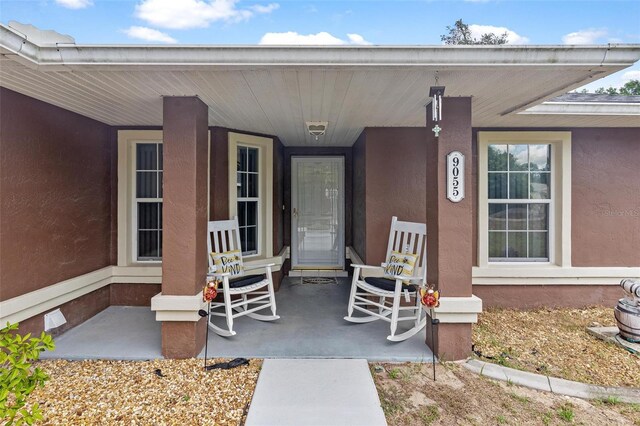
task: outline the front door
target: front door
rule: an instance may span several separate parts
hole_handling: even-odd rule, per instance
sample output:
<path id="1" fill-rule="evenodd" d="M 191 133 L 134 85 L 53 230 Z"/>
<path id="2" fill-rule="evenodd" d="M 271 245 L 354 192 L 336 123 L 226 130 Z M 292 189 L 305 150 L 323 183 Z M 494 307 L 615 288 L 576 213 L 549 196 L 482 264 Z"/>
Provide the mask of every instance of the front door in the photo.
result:
<path id="1" fill-rule="evenodd" d="M 291 173 L 292 203 L 291 207 L 292 241 L 291 250 L 293 269 L 344 269 L 345 252 L 344 241 L 344 157 L 292 157 Z"/>

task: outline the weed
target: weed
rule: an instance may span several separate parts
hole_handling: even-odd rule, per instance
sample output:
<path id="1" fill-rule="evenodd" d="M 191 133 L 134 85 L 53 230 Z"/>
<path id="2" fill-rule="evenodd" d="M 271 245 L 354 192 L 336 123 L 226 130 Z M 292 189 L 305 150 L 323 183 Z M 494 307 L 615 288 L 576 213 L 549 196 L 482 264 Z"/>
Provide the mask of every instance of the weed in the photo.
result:
<path id="1" fill-rule="evenodd" d="M 548 426 L 550 423 L 553 417 L 553 413 L 549 411 L 547 412 L 545 412 L 542 417 L 542 423 L 546 426 Z"/>
<path id="2" fill-rule="evenodd" d="M 508 354 L 504 353 L 501 353 L 496 359 L 497 364 L 507 367 L 511 367 L 511 363 L 509 361 L 510 358 Z"/>
<path id="3" fill-rule="evenodd" d="M 528 403 L 531 401 L 530 398 L 525 396 L 521 396 L 513 392 L 508 394 L 510 395 L 510 397 L 515 400 L 524 404 Z"/>
<path id="4" fill-rule="evenodd" d="M 510 387 L 514 385 L 513 381 L 511 379 L 507 379 L 507 383 L 506 381 L 507 387 L 508 385 Z"/>
<path id="5" fill-rule="evenodd" d="M 190 396 L 188 395 L 184 395 L 182 398 L 182 399 L 184 402 L 188 402 L 190 400 Z"/>
<path id="6" fill-rule="evenodd" d="M 432 424 L 432 423 L 440 418 L 438 407 L 434 405 L 428 405 L 425 410 L 418 412 L 418 416 L 422 422 L 423 425 L 427 426 Z"/>
<path id="7" fill-rule="evenodd" d="M 601 398 L 601 402 L 606 405 L 617 405 L 621 403 L 620 398 L 618 397 L 612 396 L 608 396 L 602 399 Z"/>
<path id="8" fill-rule="evenodd" d="M 507 420 L 506 419 L 503 415 L 498 415 L 496 418 L 496 422 L 499 424 L 506 424 Z"/>
<path id="9" fill-rule="evenodd" d="M 388 374 L 391 379 L 397 379 L 400 375 L 400 370 L 396 368 L 392 369 L 391 369 Z"/>
<path id="10" fill-rule="evenodd" d="M 390 416 L 403 411 L 402 405 L 398 403 L 387 398 L 385 394 L 380 394 L 381 406 L 385 415 L 387 418 Z"/>
<path id="11" fill-rule="evenodd" d="M 566 422 L 572 422 L 575 416 L 575 414 L 571 405 L 572 404 L 564 404 L 557 410 L 557 414 L 559 418 Z"/>

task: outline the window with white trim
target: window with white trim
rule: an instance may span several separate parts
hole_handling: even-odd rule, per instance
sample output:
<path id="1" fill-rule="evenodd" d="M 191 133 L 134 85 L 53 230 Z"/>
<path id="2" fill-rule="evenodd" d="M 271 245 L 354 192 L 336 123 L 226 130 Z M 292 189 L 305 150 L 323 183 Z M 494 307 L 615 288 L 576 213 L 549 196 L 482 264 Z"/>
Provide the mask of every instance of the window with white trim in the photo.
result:
<path id="1" fill-rule="evenodd" d="M 490 144 L 487 148 L 487 169 L 488 249 L 489 261 L 510 261 L 549 262 L 549 254 L 550 214 L 552 210 L 551 163 L 551 144 L 523 144 L 511 143 L 509 144 Z"/>
<path id="2" fill-rule="evenodd" d="M 259 254 L 260 217 L 260 173 L 259 169 L 260 159 L 260 148 L 240 145 L 237 145 L 237 211 L 241 244 L 243 255 L 255 255 Z"/>
<path id="3" fill-rule="evenodd" d="M 163 179 L 163 153 L 162 144 L 158 142 L 145 142 L 135 143 L 135 188 L 134 201 L 136 242 L 135 247 L 135 256 L 138 261 L 158 261 L 162 259 L 162 217 L 163 195 L 162 183 Z"/>
<path id="4" fill-rule="evenodd" d="M 234 132 L 228 132 L 228 151 L 229 217 L 238 216 L 242 249 L 245 256 L 255 259 L 262 258 L 268 258 L 273 257 L 273 138 L 265 137 Z"/>
<path id="5" fill-rule="evenodd" d="M 515 267 L 519 269 L 546 265 L 571 267 L 571 132 L 563 131 L 479 131 L 477 139 L 478 145 L 478 267 Z"/>

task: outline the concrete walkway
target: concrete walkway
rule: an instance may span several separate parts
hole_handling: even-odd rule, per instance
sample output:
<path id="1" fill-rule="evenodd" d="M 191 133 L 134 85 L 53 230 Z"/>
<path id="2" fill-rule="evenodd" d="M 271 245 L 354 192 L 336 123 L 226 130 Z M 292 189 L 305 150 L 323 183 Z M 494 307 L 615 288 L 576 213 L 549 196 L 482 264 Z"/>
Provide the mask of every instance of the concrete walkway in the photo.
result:
<path id="1" fill-rule="evenodd" d="M 325 426 L 360 426 L 375 426 L 387 424 L 381 407 L 379 398 L 366 359 L 343 359 L 339 360 L 317 359 L 268 359 L 264 362 L 246 420 L 246 426 L 285 426 L 289 425 L 302 426 L 312 425 Z"/>

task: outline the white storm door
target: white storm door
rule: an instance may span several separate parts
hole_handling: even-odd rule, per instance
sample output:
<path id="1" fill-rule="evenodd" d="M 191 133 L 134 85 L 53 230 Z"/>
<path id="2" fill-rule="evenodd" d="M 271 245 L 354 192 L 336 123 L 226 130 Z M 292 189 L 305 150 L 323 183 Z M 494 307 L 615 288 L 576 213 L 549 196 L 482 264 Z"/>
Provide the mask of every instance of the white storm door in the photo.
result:
<path id="1" fill-rule="evenodd" d="M 306 269 L 344 269 L 345 253 L 344 238 L 344 157 L 292 157 L 291 173 L 292 203 L 291 208 L 292 240 L 291 251 L 293 268 Z"/>

